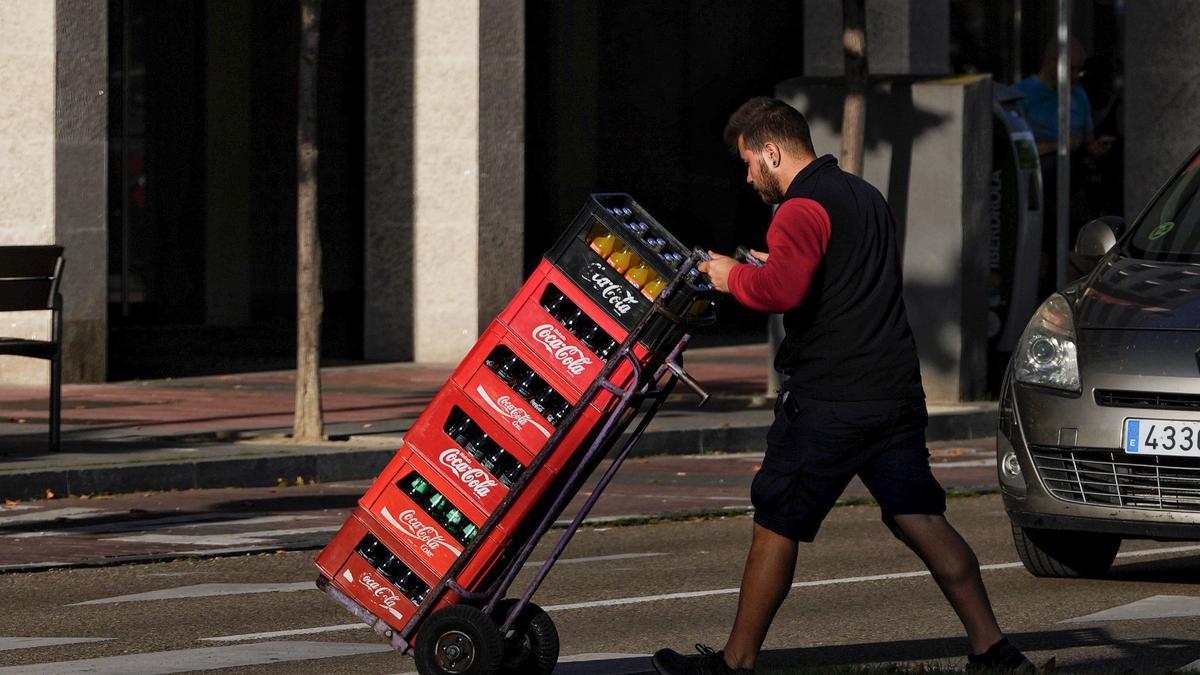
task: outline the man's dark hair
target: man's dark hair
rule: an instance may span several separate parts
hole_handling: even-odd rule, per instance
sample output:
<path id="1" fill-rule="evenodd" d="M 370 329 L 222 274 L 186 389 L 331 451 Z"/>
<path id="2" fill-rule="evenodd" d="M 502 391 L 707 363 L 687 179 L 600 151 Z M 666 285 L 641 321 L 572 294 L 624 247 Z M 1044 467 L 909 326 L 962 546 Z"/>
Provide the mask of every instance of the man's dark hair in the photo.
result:
<path id="1" fill-rule="evenodd" d="M 752 150 L 758 150 L 768 141 L 774 142 L 792 153 L 814 155 L 814 151 L 808 123 L 804 115 L 783 101 L 767 97 L 755 97 L 740 106 L 730 117 L 725 128 L 723 137 L 733 153 L 738 155 L 738 140 L 740 136 L 746 147 Z"/>

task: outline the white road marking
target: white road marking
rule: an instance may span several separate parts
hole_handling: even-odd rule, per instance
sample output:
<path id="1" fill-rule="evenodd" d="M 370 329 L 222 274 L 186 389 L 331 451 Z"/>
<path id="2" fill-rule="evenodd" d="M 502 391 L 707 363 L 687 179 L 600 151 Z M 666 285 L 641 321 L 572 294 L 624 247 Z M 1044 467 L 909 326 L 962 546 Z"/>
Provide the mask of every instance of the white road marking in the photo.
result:
<path id="1" fill-rule="evenodd" d="M 201 641 L 232 642 L 292 636 L 344 631 L 358 629 L 371 630 L 367 624 L 359 622 L 357 623 L 317 627 L 246 634 L 201 638 Z"/>
<path id="2" fill-rule="evenodd" d="M 597 607 L 627 605 L 661 601 L 733 594 L 739 593 L 739 588 L 731 588 L 684 592 L 647 596 L 641 596 L 555 605 L 543 607 L 545 611 L 561 611 Z M 928 570 L 797 582 L 792 584 L 792 588 L 814 587 L 911 578 L 930 576 Z M 1118 557 L 1138 557 L 1200 550 L 1200 545 L 1169 547 L 1142 550 L 1119 554 Z M 981 565 L 981 571 L 991 571 L 1021 568 L 1023 563 L 1017 562 Z"/>
<path id="3" fill-rule="evenodd" d="M 109 523 L 57 528 L 49 530 L 15 533 L 7 536 L 11 538 L 22 538 L 56 536 L 74 534 L 131 532 L 159 528 L 165 525 L 177 525 L 181 528 L 250 523 L 257 520 L 254 514 L 227 513 L 229 514 L 191 514 L 120 521 Z M 265 518 L 290 518 L 287 516 L 269 516 Z M 109 512 L 115 515 L 125 515 L 119 512 Z M 298 516 L 294 519 L 299 519 L 303 516 Z"/>
<path id="4" fill-rule="evenodd" d="M 51 521 L 61 518 L 68 518 L 96 513 L 103 510 L 98 508 L 69 507 L 13 516 L 0 516 L 0 526 L 16 523 Z"/>
<path id="5" fill-rule="evenodd" d="M 317 590 L 314 582 L 304 582 L 259 584 L 239 583 L 209 583 L 185 586 L 74 603 L 66 606 L 78 606 L 175 599 L 212 597 L 216 596 Z"/>
<path id="6" fill-rule="evenodd" d="M 634 553 L 620 554 L 561 559 L 556 562 L 556 564 L 574 564 L 615 560 L 636 559 L 640 558 L 664 556 L 669 554 L 654 552 L 646 552 L 644 553 Z M 544 565 L 544 561 L 530 561 L 525 563 L 523 567 L 532 567 Z"/>
<path id="7" fill-rule="evenodd" d="M 1188 596 L 1156 595 L 1130 603 L 1087 615 L 1064 620 L 1058 623 L 1077 623 L 1101 621 L 1113 621 L 1189 617 L 1200 616 L 1200 597 Z"/>
<path id="8" fill-rule="evenodd" d="M 194 523 L 180 526 L 180 529 L 191 528 L 237 525 L 237 526 L 252 525 L 319 519 L 323 516 L 300 514 L 302 515 L 275 515 L 244 518 L 225 518 L 210 521 Z"/>
<path id="9" fill-rule="evenodd" d="M 112 640 L 115 638 L 99 637 L 0 637 L 0 651 L 45 647 Z"/>
<path id="10" fill-rule="evenodd" d="M 554 671 L 554 675 L 627 675 L 638 674 L 647 672 L 647 665 L 650 655 L 640 654 L 610 653 L 588 653 L 561 657 L 557 663 L 561 664 Z M 398 675 L 419 675 L 415 670 Z"/>
<path id="11" fill-rule="evenodd" d="M 1178 671 L 1183 672 L 1200 672 L 1200 660 L 1197 660 L 1186 665 L 1178 669 Z"/>
<path id="12" fill-rule="evenodd" d="M 214 535 L 189 535 L 150 533 L 121 537 L 106 537 L 107 541 L 215 546 L 231 546 L 261 544 L 282 537 L 309 534 L 336 532 L 341 526 L 323 526 L 317 527 L 254 531 L 249 532 Z"/>
<path id="13" fill-rule="evenodd" d="M 0 675 L 41 675 L 50 672 L 63 675 L 148 675 L 228 668 L 305 660 L 357 656 L 392 651 L 391 645 L 292 641 L 279 641 L 227 646 L 155 652 L 69 661 L 55 662 L 0 668 Z"/>

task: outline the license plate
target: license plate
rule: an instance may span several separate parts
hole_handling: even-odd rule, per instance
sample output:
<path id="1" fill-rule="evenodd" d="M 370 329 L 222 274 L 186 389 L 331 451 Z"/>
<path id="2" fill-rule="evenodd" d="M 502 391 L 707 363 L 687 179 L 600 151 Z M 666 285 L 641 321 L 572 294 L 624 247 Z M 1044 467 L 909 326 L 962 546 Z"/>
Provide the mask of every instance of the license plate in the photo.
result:
<path id="1" fill-rule="evenodd" d="M 1156 419 L 1127 419 L 1125 423 L 1124 436 L 1124 451 L 1130 454 L 1191 456 L 1200 456 L 1200 422 Z"/>

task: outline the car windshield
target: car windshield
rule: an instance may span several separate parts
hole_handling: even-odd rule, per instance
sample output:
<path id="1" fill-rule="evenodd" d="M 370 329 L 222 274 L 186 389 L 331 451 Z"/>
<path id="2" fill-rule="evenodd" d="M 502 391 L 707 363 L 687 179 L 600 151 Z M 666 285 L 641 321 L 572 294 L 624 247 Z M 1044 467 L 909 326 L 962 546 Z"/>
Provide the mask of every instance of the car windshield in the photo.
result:
<path id="1" fill-rule="evenodd" d="M 1166 262 L 1200 262 L 1200 154 L 1195 154 L 1187 165 L 1162 192 L 1147 210 L 1127 244 L 1126 253 L 1131 256 L 1147 260 Z"/>

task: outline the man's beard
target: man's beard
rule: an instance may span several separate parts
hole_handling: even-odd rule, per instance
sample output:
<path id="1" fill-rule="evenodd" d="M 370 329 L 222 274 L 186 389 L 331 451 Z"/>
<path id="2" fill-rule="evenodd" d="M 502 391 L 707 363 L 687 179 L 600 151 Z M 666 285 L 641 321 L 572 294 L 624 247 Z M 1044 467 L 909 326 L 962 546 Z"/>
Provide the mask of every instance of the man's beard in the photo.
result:
<path id="1" fill-rule="evenodd" d="M 769 172 L 767 163 L 765 159 L 760 157 L 759 160 L 760 176 L 762 177 L 761 184 L 755 183 L 755 190 L 766 204 L 776 204 L 782 201 L 784 194 L 778 178 Z"/>

